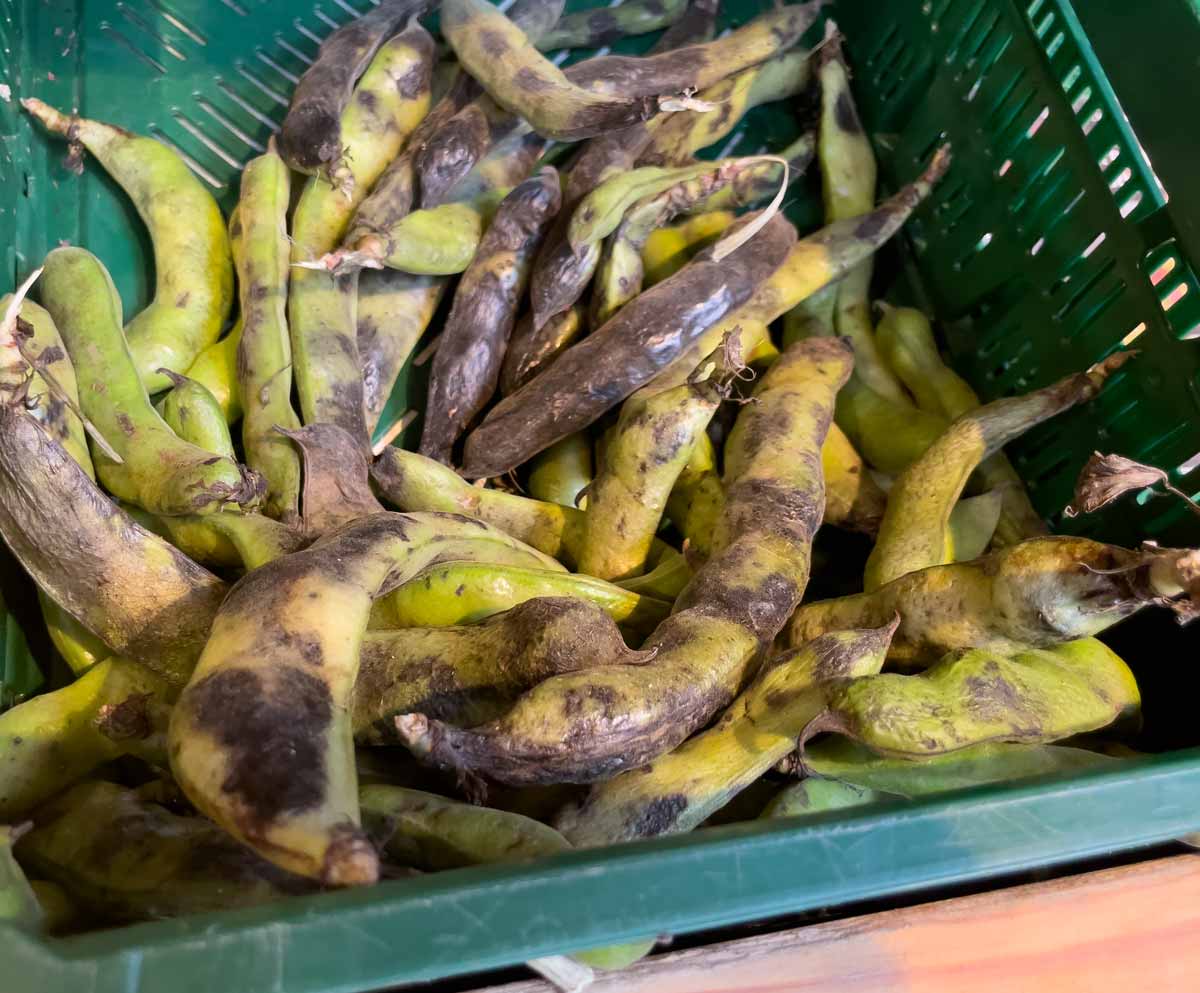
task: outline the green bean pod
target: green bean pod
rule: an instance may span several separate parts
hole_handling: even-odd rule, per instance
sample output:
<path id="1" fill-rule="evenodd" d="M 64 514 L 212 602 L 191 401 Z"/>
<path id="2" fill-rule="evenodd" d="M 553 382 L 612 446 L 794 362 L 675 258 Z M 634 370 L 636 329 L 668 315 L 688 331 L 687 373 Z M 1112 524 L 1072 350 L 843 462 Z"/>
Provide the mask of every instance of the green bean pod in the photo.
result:
<path id="1" fill-rule="evenodd" d="M 499 387 L 501 395 L 508 395 L 522 386 L 553 361 L 583 334 L 585 328 L 582 306 L 575 305 L 551 318 L 539 328 L 535 329 L 532 314 L 526 314 L 517 324 L 510 339 L 502 368 Z"/>
<path id="2" fill-rule="evenodd" d="M 23 335 L 23 351 L 33 359 L 33 371 L 19 355 L 12 371 L 15 378 L 4 384 L 5 390 L 23 391 L 25 407 L 53 439 L 58 442 L 91 478 L 96 478 L 83 424 L 76 411 L 71 409 L 66 400 L 78 404 L 79 398 L 75 372 L 53 320 L 46 309 L 27 299 L 22 301 L 19 313 L 20 322 L 17 333 Z M 6 313 L 13 296 L 9 294 L 0 299 L 0 314 Z M 56 384 L 57 390 L 51 390 L 43 373 L 42 369 Z"/>
<path id="3" fill-rule="evenodd" d="M 675 600 L 691 580 L 693 573 L 686 556 L 672 548 L 667 548 L 652 568 L 642 575 L 621 581 L 615 584 L 628 591 L 671 602 Z"/>
<path id="4" fill-rule="evenodd" d="M 361 362 L 368 430 L 375 430 L 402 371 L 431 322 L 449 282 L 443 277 L 414 275 L 388 269 L 363 271 L 358 277 L 357 323 L 357 343 Z"/>
<path id="5" fill-rule="evenodd" d="M 1134 676 L 1118 656 L 1096 639 L 1082 639 L 1050 649 L 1025 649 L 1006 654 L 984 648 L 952 653 L 918 675 L 884 674 L 868 676 L 828 688 L 825 710 L 804 733 L 829 731 L 848 736 L 882 754 L 918 757 L 943 754 L 986 742 L 1046 743 L 1104 727 L 1140 713 L 1140 696 Z"/>
<path id="6" fill-rule="evenodd" d="M 87 912 L 113 922 L 150 921 L 208 911 L 221 911 L 278 901 L 315 889 L 304 880 L 278 870 L 201 817 L 181 817 L 123 787 L 108 782 L 92 781 L 77 786 L 38 809 L 35 828 L 19 844 L 19 857 L 40 874 L 56 882 Z"/>
<path id="7" fill-rule="evenodd" d="M 668 27 L 682 16 L 687 6 L 687 0 L 629 0 L 614 7 L 583 10 L 564 16 L 548 31 L 535 41 L 540 51 L 551 51 L 563 48 L 598 48 L 625 37 L 644 34 Z"/>
<path id="8" fill-rule="evenodd" d="M 875 536 L 885 513 L 887 496 L 866 468 L 861 457 L 849 439 L 835 424 L 831 427 L 822 451 L 822 463 L 826 486 L 825 523 Z"/>
<path id="9" fill-rule="evenodd" d="M 803 817 L 896 799 L 895 795 L 858 786 L 832 779 L 806 778 L 779 791 L 759 815 L 759 819 L 770 819 Z"/>
<path id="10" fill-rule="evenodd" d="M 228 507 L 252 508 L 262 500 L 262 479 L 228 457 L 221 457 L 178 438 L 151 406 L 122 332 L 120 300 L 105 268 L 94 256 L 82 249 L 67 247 L 54 250 L 46 259 L 42 285 L 44 301 L 63 337 L 77 375 L 81 407 L 122 461 L 116 461 L 98 449 L 94 452 L 97 475 L 111 493 L 157 514 L 205 513 Z"/>
<path id="11" fill-rule="evenodd" d="M 727 392 L 730 379 L 741 365 L 740 348 L 733 342 L 703 362 L 690 382 L 648 399 L 624 404 L 612 439 L 606 447 L 601 467 L 589 489 L 580 571 L 607 580 L 623 580 L 642 573 L 671 491 Z"/>
<path id="12" fill-rule="evenodd" d="M 910 665 L 927 664 L 952 651 L 977 647 L 1007 651 L 1026 647 L 1049 648 L 1066 641 L 1095 636 L 1151 604 L 1170 605 L 1189 592 L 1188 572 L 1198 557 L 1196 552 L 1148 547 L 1134 551 L 1071 536 L 1030 539 L 969 562 L 937 566 L 909 573 L 869 593 L 807 604 L 797 611 L 790 625 L 789 642 L 797 646 L 826 631 L 882 624 L 899 612 L 901 620 L 889 657 Z"/>
<path id="13" fill-rule="evenodd" d="M 430 77 L 434 44 L 430 35 L 415 22 L 381 47 L 356 88 L 355 96 L 343 114 L 341 134 L 346 150 L 344 164 L 348 178 L 334 186 L 316 178 L 309 179 L 292 216 L 292 263 L 313 262 L 336 248 L 367 191 L 395 156 L 429 109 Z M 296 384 L 304 423 L 334 423 L 346 429 L 364 449 L 370 448 L 364 408 L 361 366 L 356 343 L 356 312 L 357 290 L 353 274 L 338 276 L 322 270 L 294 267 L 287 305 Z"/>
<path id="14" fill-rule="evenodd" d="M 570 508 L 578 507 L 594 478 L 593 454 L 590 440 L 585 432 L 577 432 L 557 442 L 539 454 L 532 460 L 528 483 L 529 492 L 536 499 Z"/>
<path id="15" fill-rule="evenodd" d="M 33 697 L 0 715 L 0 741 L 3 745 L 3 759 L 0 763 L 0 817 L 10 822 L 27 817 L 34 807 L 88 775 L 97 767 L 122 755 L 134 755 L 163 767 L 166 759 L 164 731 L 172 694 L 170 684 L 140 664 L 112 657 L 95 665 L 74 682 L 62 688 Z"/>
<path id="16" fill-rule="evenodd" d="M 882 305 L 884 313 L 876 329 L 877 342 L 886 361 L 917 400 L 919 406 L 954 420 L 979 406 L 980 401 L 974 390 L 941 359 L 928 318 L 917 309 Z M 1005 455 L 1000 452 L 983 461 L 975 474 L 983 486 L 1001 492 L 1003 503 L 1001 518 L 997 527 L 996 540 L 1003 545 L 1013 544 L 1025 538 L 1047 534 L 1046 524 L 1031 503 L 1023 482 Z"/>
<path id="17" fill-rule="evenodd" d="M 768 411 L 773 403 L 772 377 L 796 384 L 807 400 L 784 435 L 767 433 L 768 446 L 748 445 L 740 461 L 754 470 L 772 459 L 779 473 L 774 485 L 734 486 L 725 516 L 747 528 L 704 564 L 678 598 L 671 616 L 662 621 L 643 647 L 656 655 L 642 667 L 614 666 L 550 678 L 522 696 L 506 716 L 467 731 L 413 713 L 397 718 L 397 730 L 415 754 L 437 764 L 477 772 L 510 783 L 594 782 L 642 765 L 678 745 L 733 699 L 749 668 L 786 624 L 807 585 L 812 537 L 820 523 L 824 495 L 818 455 L 832 415 L 835 392 L 850 374 L 851 349 L 837 339 L 816 339 L 797 344 L 778 360 L 764 378 L 760 402 L 742 410 Z"/>
<path id="18" fill-rule="evenodd" d="M 113 655 L 111 650 L 43 591 L 39 588 L 38 597 L 47 631 L 53 645 L 76 677 Z"/>
<path id="19" fill-rule="evenodd" d="M 237 374 L 237 358 L 243 326 L 240 316 L 232 329 L 222 338 L 202 351 L 187 369 L 186 374 L 188 378 L 206 387 L 216 399 L 228 424 L 234 424 L 242 415 L 242 400 Z"/>
<path id="20" fill-rule="evenodd" d="M 548 224 L 560 205 L 559 178 L 553 167 L 547 167 L 514 189 L 502 202 L 472 262 L 458 283 L 453 306 L 443 329 L 440 344 L 432 364 L 420 450 L 423 454 L 449 464 L 455 442 L 491 398 L 498 382 L 504 354 L 528 280 L 529 269 Z"/>
<path id="21" fill-rule="evenodd" d="M 877 630 L 854 630 L 827 635 L 799 649 L 768 662 L 754 682 L 732 704 L 714 726 L 643 768 L 635 769 L 593 787 L 582 801 L 566 809 L 555 819 L 555 826 L 576 846 L 585 847 L 691 831 L 793 750 L 798 736 L 825 707 L 825 684 L 876 674 L 883 666 L 894 623 Z"/>
<path id="22" fill-rule="evenodd" d="M 253 569 L 266 562 L 297 550 L 308 542 L 301 531 L 259 514 L 224 512 L 202 515 L 158 516 L 127 506 L 125 510 L 145 529 L 165 539 L 195 562 L 212 567 Z"/>
<path id="23" fill-rule="evenodd" d="M 160 402 L 160 412 L 164 421 L 179 438 L 204 450 L 231 460 L 236 460 L 230 431 L 219 403 L 213 394 L 203 385 L 182 375 L 163 370 L 173 387 Z"/>
<path id="24" fill-rule="evenodd" d="M 953 554 L 953 561 L 969 561 L 984 554 L 992 542 L 1002 511 L 1002 494 L 998 491 L 990 491 L 973 497 L 960 499 L 951 510 L 947 523 L 948 545 Z"/>
<path id="25" fill-rule="evenodd" d="M 475 77 L 499 105 L 528 120 L 538 132 L 550 138 L 572 141 L 643 120 L 651 115 L 653 102 L 643 97 L 629 98 L 598 95 L 572 83 L 559 69 L 539 54 L 521 29 L 485 0 L 448 0 L 442 4 L 442 30 L 466 70 Z"/>
<path id="26" fill-rule="evenodd" d="M 863 745 L 841 736 L 829 736 L 806 745 L 803 762 L 808 773 L 828 778 L 821 780 L 804 780 L 811 783 L 839 781 L 858 789 L 911 798 L 998 782 L 1009 782 L 1025 778 L 1086 770 L 1112 765 L 1121 760 L 1097 752 L 1061 745 L 988 742 L 921 759 L 876 754 Z"/>
<path id="27" fill-rule="evenodd" d="M 893 483 L 877 541 L 867 562 L 864 587 L 869 592 L 909 572 L 951 562 L 956 558 L 948 520 L 969 478 L 980 462 L 1037 424 L 1096 396 L 1109 376 L 1129 360 L 1131 352 L 1118 352 L 1084 373 L 1073 374 L 1045 388 L 1020 397 L 1002 399 L 963 415 L 916 461 Z"/>
<path id="28" fill-rule="evenodd" d="M 380 601 L 372 617 L 372 628 L 437 627 L 474 623 L 538 597 L 577 597 L 603 610 L 623 629 L 644 637 L 670 612 L 670 602 L 631 592 L 597 578 L 528 565 L 514 559 L 506 563 L 501 555 L 494 555 L 484 562 L 455 561 L 433 566 Z"/>
<path id="29" fill-rule="evenodd" d="M 575 598 L 548 597 L 529 600 L 475 624 L 369 632 L 364 641 L 352 705 L 354 736 L 359 743 L 383 744 L 397 742 L 394 719 L 399 713 L 420 712 L 464 727 L 500 716 L 522 692 L 551 676 L 599 665 L 637 662 L 643 656 L 627 648 L 612 617 L 594 605 Z"/>
<path id="30" fill-rule="evenodd" d="M 232 305 L 233 277 L 229 243 L 219 207 L 208 190 L 173 149 L 154 139 L 139 136 L 114 126 L 76 117 L 68 117 L 33 97 L 22 100 L 22 106 L 51 133 L 66 138 L 72 145 L 71 157 L 78 166 L 81 146 L 88 150 L 130 197 L 148 230 L 153 245 L 156 288 L 154 301 L 124 328 L 134 364 L 148 391 L 157 392 L 170 384 L 157 370 L 184 371 L 202 350 L 217 340 Z"/>
<path id="31" fill-rule="evenodd" d="M 724 508 L 724 492 L 717 464 L 715 451 L 709 436 L 705 434 L 697 438 L 690 458 L 676 482 L 667 501 L 666 514 L 686 541 L 685 552 L 702 560 L 711 553 L 713 537 Z"/>
<path id="32" fill-rule="evenodd" d="M 271 143 L 267 152 L 248 163 L 243 171 L 236 220 L 237 236 L 232 238 L 237 273 L 243 329 L 237 352 L 238 385 L 245 412 L 242 427 L 242 439 L 247 465 L 261 473 L 267 483 L 266 512 L 274 517 L 289 520 L 297 516 L 300 485 L 300 462 L 292 445 L 275 430 L 279 427 L 293 431 L 301 425 L 292 404 L 292 353 L 287 318 L 290 253 L 286 217 L 290 193 L 290 173 Z"/>
<path id="33" fill-rule="evenodd" d="M 924 455 L 949 426 L 941 415 L 884 397 L 860 380 L 852 379 L 838 399 L 838 423 L 871 466 L 888 475 L 899 475 Z"/>
<path id="34" fill-rule="evenodd" d="M 571 567 L 576 564 L 582 548 L 584 514 L 573 507 L 492 489 L 472 486 L 452 469 L 417 453 L 389 447 L 377 459 L 371 469 L 371 478 L 380 494 L 398 510 L 455 513 L 481 520 Z M 590 480 L 590 448 L 588 456 Z"/>
<path id="35" fill-rule="evenodd" d="M 434 871 L 476 864 L 526 859 L 570 850 L 570 846 L 557 831 L 535 820 L 513 813 L 451 800 L 437 795 L 396 786 L 374 785 L 361 788 L 360 799 L 366 828 L 379 842 L 386 856 L 398 864 Z"/>

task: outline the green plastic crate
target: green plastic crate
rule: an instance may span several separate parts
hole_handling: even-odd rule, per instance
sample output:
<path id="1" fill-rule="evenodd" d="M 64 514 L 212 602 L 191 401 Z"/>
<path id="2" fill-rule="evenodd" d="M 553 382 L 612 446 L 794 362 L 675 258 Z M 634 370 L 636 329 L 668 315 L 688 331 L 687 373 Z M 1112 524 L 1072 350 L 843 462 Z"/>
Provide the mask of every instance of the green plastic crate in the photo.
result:
<path id="1" fill-rule="evenodd" d="M 1117 451 L 1166 467 L 1179 487 L 1200 490 L 1200 426 L 1196 421 L 1200 301 L 1192 260 L 1200 259 L 1200 183 L 1190 122 L 1170 110 L 1197 88 L 1200 16 L 1195 0 L 1086 0 L 1087 14 L 1066 0 L 839 0 L 831 9 L 848 36 L 858 96 L 889 186 L 909 179 L 935 143 L 952 140 L 956 164 L 931 201 L 912 221 L 898 252 L 912 292 L 940 317 L 957 364 L 987 398 L 1039 386 L 1135 340 L 1143 355 L 1088 409 L 1062 416 L 1015 447 L 1014 456 L 1042 511 L 1053 514 L 1066 502 L 1078 467 L 1094 448 Z M 1200 750 L 1188 723 L 1168 720 L 1184 686 L 1196 642 L 1159 617 L 1117 630 L 1114 639 L 1138 670 L 1153 726 L 1171 727 L 1163 742 L 1177 749 L 1115 770 L 967 791 L 906 805 L 833 814 L 802 823 L 747 824 L 521 865 L 460 870 L 238 912 L 143 925 L 55 941 L 0 929 L 5 990 L 71 993 L 153 991 L 252 993 L 362 990 L 480 970 L 653 933 L 681 933 L 1136 849 L 1200 829 Z M 0 234 L 7 285 L 27 273 L 60 239 L 83 244 L 104 257 L 131 313 L 149 299 L 148 243 L 132 208 L 95 167 L 79 178 L 62 168 L 63 147 L 37 136 L 17 111 L 16 98 L 31 95 L 158 136 L 181 150 L 228 209 L 241 165 L 261 148 L 283 114 L 289 89 L 322 38 L 368 0 L 291 4 L 276 0 L 0 0 L 0 80 L 12 93 L 0 99 Z M 1064 524 L 1110 539 L 1197 542 L 1197 527 L 1176 504 L 1145 500 L 1096 519 Z M 788 115 L 764 107 L 734 136 L 739 153 L 780 146 L 795 132 Z M 739 24 L 766 4 L 729 2 L 727 22 Z M 1132 52 L 1156 54 L 1153 67 L 1129 59 Z M 409 406 L 402 387 L 392 409 Z"/>

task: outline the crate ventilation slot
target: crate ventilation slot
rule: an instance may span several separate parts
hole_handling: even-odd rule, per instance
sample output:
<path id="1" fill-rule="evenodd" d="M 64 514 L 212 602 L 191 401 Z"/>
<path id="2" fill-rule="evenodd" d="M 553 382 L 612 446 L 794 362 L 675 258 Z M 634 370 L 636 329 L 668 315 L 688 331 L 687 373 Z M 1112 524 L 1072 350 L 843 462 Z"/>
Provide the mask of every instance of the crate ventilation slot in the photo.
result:
<path id="1" fill-rule="evenodd" d="M 1172 334 L 1178 339 L 1190 341 L 1200 338 L 1200 284 L 1195 273 L 1182 256 L 1175 239 L 1170 239 L 1148 252 L 1141 264 L 1164 313 Z"/>
<path id="2" fill-rule="evenodd" d="M 238 173 L 249 159 L 265 150 L 267 136 L 278 129 L 287 108 L 292 88 L 313 59 L 320 44 L 333 30 L 372 7 L 378 0 L 360 0 L 355 5 L 345 0 L 332 0 L 311 8 L 311 14 L 294 18 L 287 34 L 277 32 L 268 44 L 257 47 L 244 59 L 234 60 L 232 71 L 202 83 L 194 94 L 194 105 L 177 106 L 150 132 L 177 150 L 196 174 L 216 190 L 236 189 Z M 168 74 L 174 66 L 203 60 L 199 50 L 208 45 L 207 36 L 163 0 L 134 0 L 116 4 L 116 17 L 101 24 L 102 33 L 160 76 Z M 248 12 L 239 0 L 223 0 L 224 6 L 244 17 Z"/>
<path id="3" fill-rule="evenodd" d="M 1167 201 L 1167 196 L 1154 173 L 1150 162 L 1126 118 L 1105 74 L 1090 49 L 1080 45 L 1077 39 L 1083 37 L 1069 0 L 1032 0 L 1026 9 L 1026 19 L 1062 88 L 1077 122 L 1116 201 L 1122 217 L 1142 220 Z"/>

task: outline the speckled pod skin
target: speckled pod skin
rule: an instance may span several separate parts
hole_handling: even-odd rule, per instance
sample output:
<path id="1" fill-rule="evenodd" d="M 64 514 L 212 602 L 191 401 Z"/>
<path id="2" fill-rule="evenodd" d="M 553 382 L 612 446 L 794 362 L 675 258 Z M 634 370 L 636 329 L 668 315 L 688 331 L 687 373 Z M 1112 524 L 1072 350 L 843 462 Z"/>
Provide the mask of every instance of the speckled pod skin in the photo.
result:
<path id="1" fill-rule="evenodd" d="M 681 593 L 671 616 L 661 623 L 642 648 L 656 652 L 652 661 L 640 667 L 617 666 L 549 679 L 524 695 L 504 717 L 466 731 L 415 714 L 397 718 L 397 727 L 413 752 L 435 763 L 513 783 L 594 782 L 641 765 L 674 748 L 732 700 L 748 670 L 784 626 L 807 586 L 812 538 L 820 522 L 824 501 L 819 452 L 832 417 L 834 396 L 851 372 L 850 348 L 838 339 L 818 339 L 798 344 L 776 362 L 759 387 L 769 394 L 773 375 L 796 380 L 807 395 L 804 410 L 790 421 L 790 434 L 765 437 L 771 450 L 759 449 L 748 438 L 738 462 L 745 468 L 732 485 L 725 518 L 745 528 L 738 534 L 727 528 L 728 543 L 710 558 Z M 769 487 L 756 472 L 770 463 L 781 470 Z M 766 400 L 742 410 L 770 408 Z"/>

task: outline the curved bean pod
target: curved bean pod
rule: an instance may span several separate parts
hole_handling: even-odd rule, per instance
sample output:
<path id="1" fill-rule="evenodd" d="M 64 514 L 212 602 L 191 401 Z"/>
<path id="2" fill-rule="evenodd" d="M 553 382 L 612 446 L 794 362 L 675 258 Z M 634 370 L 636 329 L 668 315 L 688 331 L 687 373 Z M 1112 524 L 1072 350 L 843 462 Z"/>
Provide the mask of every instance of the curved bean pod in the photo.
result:
<path id="1" fill-rule="evenodd" d="M 304 73 L 294 89 L 288 111 L 280 131 L 280 153 L 291 168 L 308 175 L 322 174 L 332 182 L 334 174 L 343 164 L 347 141 L 344 114 L 353 94 L 355 83 L 368 67 L 378 50 L 400 25 L 424 12 L 432 4 L 427 0 L 384 0 L 379 6 L 338 29 L 323 42 L 314 61 Z"/>
<path id="2" fill-rule="evenodd" d="M 980 401 L 974 390 L 941 360 L 929 321 L 919 310 L 882 305 L 884 313 L 876 329 L 876 338 L 881 352 L 889 365 L 917 400 L 919 406 L 953 420 L 980 406 Z M 997 490 L 1002 494 L 1003 508 L 995 539 L 1004 546 L 1048 532 L 1045 522 L 1032 505 L 1022 480 L 1004 454 L 1000 452 L 981 462 L 976 474 L 984 487 Z"/>
<path id="3" fill-rule="evenodd" d="M 233 505 L 251 509 L 261 501 L 263 480 L 228 457 L 219 457 L 176 436 L 150 404 L 120 326 L 121 304 L 107 272 L 97 258 L 81 248 L 57 248 L 46 258 L 42 298 L 60 330 L 76 371 L 82 410 L 123 460 L 118 463 L 97 449 L 95 463 L 100 480 L 112 494 L 157 514 L 205 513 Z"/>
<path id="4" fill-rule="evenodd" d="M 473 623 L 538 597 L 574 597 L 600 608 L 623 628 L 635 635 L 646 636 L 670 611 L 670 602 L 635 593 L 593 577 L 549 569 L 542 565 L 531 565 L 514 556 L 507 563 L 504 556 L 491 551 L 483 561 L 453 561 L 431 567 L 381 601 L 372 617 L 373 629 L 404 627 L 439 627 Z"/>
<path id="5" fill-rule="evenodd" d="M 359 674 L 355 684 L 352 708 L 355 739 L 361 743 L 383 744 L 396 741 L 394 716 L 408 712 L 419 712 L 466 727 L 497 717 L 523 692 L 550 676 L 600 665 L 636 661 L 640 654 L 627 648 L 612 618 L 598 607 L 573 597 L 534 598 L 473 625 L 369 632 L 363 642 Z"/>
<path id="6" fill-rule="evenodd" d="M 584 673 L 552 677 L 524 695 L 505 717 L 466 731 L 412 713 L 397 719 L 398 731 L 416 755 L 453 768 L 471 770 L 511 783 L 594 782 L 642 765 L 679 744 L 733 698 L 748 668 L 786 623 L 807 585 L 812 536 L 819 525 L 824 495 L 818 455 L 832 415 L 834 394 L 850 373 L 851 350 L 838 339 L 816 339 L 793 346 L 765 375 L 761 389 L 770 392 L 772 377 L 803 378 L 806 404 L 780 451 L 769 453 L 782 472 L 774 487 L 738 485 L 732 492 L 727 517 L 748 526 L 699 570 L 677 600 L 673 614 L 660 624 L 643 648 L 657 652 L 653 660 L 644 666 L 610 666 Z M 741 460 L 748 466 L 760 465 L 754 451 L 747 451 Z M 765 402 L 743 409 L 762 409 Z"/>
<path id="7" fill-rule="evenodd" d="M 118 655 L 139 662 L 172 681 L 184 681 L 204 644 L 212 617 L 228 589 L 227 585 L 134 521 L 101 492 L 71 457 L 23 412 L 0 405 L 0 535 L 42 591 Z"/>
<path id="8" fill-rule="evenodd" d="M 830 731 L 850 737 L 885 755 L 921 757 L 942 754 L 989 742 L 1047 743 L 1107 726 L 1140 713 L 1140 696 L 1134 676 L 1119 657 L 1099 641 L 1092 638 L 1073 641 L 1050 650 L 1024 649 L 1008 654 L 982 648 L 952 653 L 918 675 L 877 674 L 830 687 L 826 695 L 826 707 L 805 732 Z"/>
<path id="9" fill-rule="evenodd" d="M 864 590 L 870 592 L 909 572 L 953 561 L 956 557 L 949 526 L 950 516 L 969 478 L 981 461 L 1037 424 L 1096 396 L 1110 375 L 1132 357 L 1130 352 L 1118 352 L 1084 373 L 1075 374 L 1045 388 L 1020 397 L 1002 399 L 963 415 L 916 461 L 894 482 L 876 543 L 868 559 L 864 579 Z"/>
<path id="10" fill-rule="evenodd" d="M 594 786 L 581 801 L 560 813 L 553 823 L 576 846 L 587 847 L 690 831 L 794 750 L 797 738 L 825 706 L 825 685 L 881 672 L 895 623 L 876 630 L 854 630 L 827 635 L 767 663 L 755 681 L 731 705 L 714 726 L 648 765 Z"/>
<path id="11" fill-rule="evenodd" d="M 873 592 L 805 605 L 796 614 L 790 625 L 789 642 L 797 646 L 826 631 L 881 624 L 899 612 L 902 622 L 893 641 L 890 657 L 906 664 L 927 664 L 954 650 L 972 648 L 1047 648 L 1076 639 L 1094 636 L 1151 604 L 1170 604 L 1188 593 L 1187 571 L 1197 559 L 1196 551 L 1149 548 L 1134 551 L 1073 537 L 1033 538 L 969 562 L 938 566 L 907 574 Z"/>
<path id="12" fill-rule="evenodd" d="M 483 537 L 515 549 L 520 545 L 477 521 L 452 516 L 381 513 L 352 523 L 305 550 L 270 563 L 246 575 L 221 605 L 195 672 L 172 713 L 169 734 L 170 764 L 181 786 L 195 805 L 240 840 L 279 866 L 334 886 L 363 885 L 378 879 L 378 856 L 360 829 L 350 710 L 360 648 L 373 601 L 449 554 Z"/>
<path id="13" fill-rule="evenodd" d="M 157 392 L 171 385 L 158 369 L 184 372 L 202 350 L 217 340 L 233 301 L 233 276 L 230 248 L 221 213 L 213 197 L 175 151 L 155 139 L 139 136 L 109 124 L 64 115 L 35 98 L 26 98 L 21 105 L 49 131 L 70 141 L 77 158 L 79 145 L 87 149 L 129 196 L 148 230 L 154 248 L 155 300 L 127 324 L 125 331 L 134 365 L 149 392 Z"/>
<path id="14" fill-rule="evenodd" d="M 729 380 L 741 365 L 740 347 L 733 341 L 703 362 L 690 382 L 640 402 L 627 402 L 623 407 L 613 435 L 605 449 L 603 463 L 588 491 L 583 548 L 579 565 L 580 571 L 606 580 L 619 580 L 642 574 L 671 491 L 728 390 Z"/>

